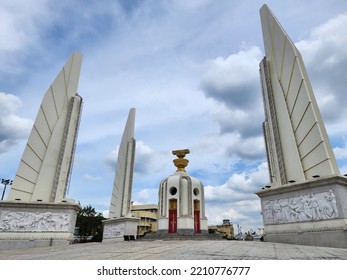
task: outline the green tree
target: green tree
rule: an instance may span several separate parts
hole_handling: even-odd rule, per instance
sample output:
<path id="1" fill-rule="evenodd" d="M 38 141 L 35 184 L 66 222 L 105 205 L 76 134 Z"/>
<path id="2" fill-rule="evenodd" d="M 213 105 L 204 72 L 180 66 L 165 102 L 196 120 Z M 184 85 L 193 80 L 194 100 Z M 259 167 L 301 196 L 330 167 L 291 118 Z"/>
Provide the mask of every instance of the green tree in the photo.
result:
<path id="1" fill-rule="evenodd" d="M 87 205 L 80 210 L 77 215 L 76 227 L 77 231 L 77 235 L 79 239 L 79 242 L 83 242 L 82 243 L 90 241 L 97 242 L 102 242 L 103 229 L 102 222 L 105 218 L 101 214 L 96 212 L 95 208 L 90 205 Z"/>

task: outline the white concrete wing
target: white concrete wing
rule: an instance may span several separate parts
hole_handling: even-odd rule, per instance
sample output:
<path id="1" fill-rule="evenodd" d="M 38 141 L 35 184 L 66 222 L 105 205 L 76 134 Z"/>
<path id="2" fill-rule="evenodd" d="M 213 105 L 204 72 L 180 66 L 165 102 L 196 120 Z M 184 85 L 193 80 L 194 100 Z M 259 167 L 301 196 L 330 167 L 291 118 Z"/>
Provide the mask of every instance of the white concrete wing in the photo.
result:
<path id="1" fill-rule="evenodd" d="M 9 195 L 8 200 L 55 202 L 61 201 L 65 196 L 73 159 L 79 123 L 82 99 L 77 93 L 82 57 L 81 53 L 73 53 L 44 96 L 22 157 Z"/>
<path id="2" fill-rule="evenodd" d="M 117 218 L 124 217 L 131 213 L 130 205 L 131 201 L 132 184 L 135 153 L 135 147 L 136 143 L 134 137 L 135 115 L 135 108 L 131 108 L 128 117 L 124 131 L 118 153 L 118 157 L 116 167 L 116 171 L 113 188 L 109 212 L 109 218 Z"/>
<path id="3" fill-rule="evenodd" d="M 337 163 L 312 89 L 301 55 L 276 18 L 265 4 L 260 11 L 266 58 L 266 66 L 260 65 L 263 85 L 263 91 L 266 90 L 265 79 L 270 79 L 270 83 L 272 88 L 268 94 L 272 94 L 272 97 L 264 97 L 265 112 L 268 116 L 268 123 L 265 124 L 265 130 L 272 129 L 276 127 L 280 141 L 283 165 L 285 172 L 286 181 L 281 183 L 286 183 L 291 180 L 300 181 L 311 178 L 316 175 L 322 176 L 335 175 L 339 174 Z M 275 118 L 270 116 L 271 104 L 266 104 L 267 98 L 270 98 L 276 111 Z M 274 147 L 267 147 L 274 154 L 278 153 L 278 147 L 276 152 Z M 271 141 L 275 146 L 275 140 L 267 139 L 268 145 Z M 281 181 L 278 177 L 276 181 Z M 266 69 L 267 73 L 263 73 Z"/>

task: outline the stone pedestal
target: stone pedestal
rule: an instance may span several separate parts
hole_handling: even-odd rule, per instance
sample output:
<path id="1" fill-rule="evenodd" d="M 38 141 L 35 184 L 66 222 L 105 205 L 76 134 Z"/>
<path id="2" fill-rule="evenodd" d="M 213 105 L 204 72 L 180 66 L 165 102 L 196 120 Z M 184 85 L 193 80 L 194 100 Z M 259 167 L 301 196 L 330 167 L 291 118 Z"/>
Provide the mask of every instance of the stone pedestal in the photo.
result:
<path id="1" fill-rule="evenodd" d="M 170 234 L 178 236 L 185 236 L 208 235 L 208 229 L 207 218 L 202 218 L 200 221 L 200 233 L 195 233 L 194 228 L 194 218 L 190 217 L 180 217 L 177 222 L 178 225 L 177 232 L 173 233 L 168 233 L 169 231 L 168 222 L 168 218 L 164 217 L 160 217 L 158 220 L 158 226 L 159 230 L 157 231 L 157 235 L 160 236 L 166 235 Z"/>
<path id="2" fill-rule="evenodd" d="M 103 222 L 104 229 L 103 230 L 103 241 L 101 242 L 109 242 L 129 240 L 136 240 L 137 236 L 137 224 L 140 219 L 135 217 L 120 217 L 122 218 L 117 218 L 105 220 Z"/>
<path id="3" fill-rule="evenodd" d="M 78 204 L 68 202 L 54 203 L 41 203 L 2 201 L 0 204 L 0 249 L 8 249 L 25 248 L 47 246 L 65 245 L 73 242 L 77 213 L 81 209 Z"/>
<path id="4" fill-rule="evenodd" d="M 301 183 L 295 183 L 283 185 L 279 187 L 271 187 L 255 193 L 260 197 L 264 224 L 264 241 L 319 246 L 343 248 L 347 248 L 347 178 L 340 176 L 329 176 L 331 177 L 317 178 Z"/>

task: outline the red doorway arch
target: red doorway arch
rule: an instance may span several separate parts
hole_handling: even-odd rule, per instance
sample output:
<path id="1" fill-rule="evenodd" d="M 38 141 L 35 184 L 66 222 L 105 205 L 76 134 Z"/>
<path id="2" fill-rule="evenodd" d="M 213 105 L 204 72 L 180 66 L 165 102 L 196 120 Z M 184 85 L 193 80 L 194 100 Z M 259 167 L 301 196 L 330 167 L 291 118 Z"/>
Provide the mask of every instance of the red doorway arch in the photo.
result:
<path id="1" fill-rule="evenodd" d="M 170 199 L 169 202 L 169 211 L 168 228 L 168 233 L 177 233 L 177 199 Z"/>

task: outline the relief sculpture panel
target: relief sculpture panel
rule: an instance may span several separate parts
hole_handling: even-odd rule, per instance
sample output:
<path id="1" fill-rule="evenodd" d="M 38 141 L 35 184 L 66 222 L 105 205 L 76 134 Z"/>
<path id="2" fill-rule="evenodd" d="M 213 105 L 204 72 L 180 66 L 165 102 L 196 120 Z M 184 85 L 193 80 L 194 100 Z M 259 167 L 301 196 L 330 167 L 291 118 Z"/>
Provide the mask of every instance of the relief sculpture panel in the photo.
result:
<path id="1" fill-rule="evenodd" d="M 18 232 L 19 231 L 31 232 L 44 231 L 69 231 L 69 214 L 65 213 L 39 212 L 32 212 L 10 211 L 2 211 L 0 219 L 0 231 L 5 231 L 9 232 L 14 231 Z"/>
<path id="2" fill-rule="evenodd" d="M 274 224 L 295 222 L 308 221 L 320 220 L 336 218 L 339 216 L 338 212 L 336 199 L 334 191 L 332 189 L 328 191 L 319 193 L 310 193 L 306 195 L 294 196 L 278 199 L 263 201 L 264 221 L 265 224 Z"/>
<path id="3" fill-rule="evenodd" d="M 115 225 L 105 225 L 104 228 L 104 232 L 103 234 L 104 238 L 113 237 L 120 237 L 124 235 L 125 229 L 125 225 L 123 224 L 119 224 Z"/>

